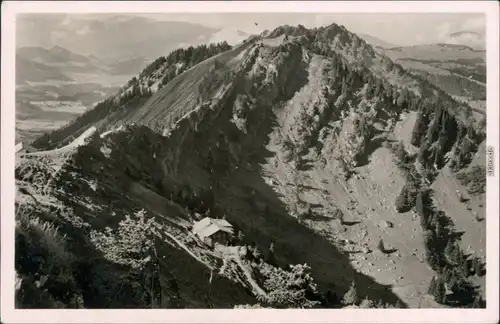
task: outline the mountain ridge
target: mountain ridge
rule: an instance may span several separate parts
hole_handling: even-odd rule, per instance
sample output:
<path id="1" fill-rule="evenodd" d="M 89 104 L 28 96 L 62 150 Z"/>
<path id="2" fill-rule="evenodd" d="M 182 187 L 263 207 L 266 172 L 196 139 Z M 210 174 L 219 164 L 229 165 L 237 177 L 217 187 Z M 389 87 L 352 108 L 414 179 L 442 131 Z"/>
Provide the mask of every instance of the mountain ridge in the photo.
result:
<path id="1" fill-rule="evenodd" d="M 383 72 L 387 65 L 389 68 L 394 68 L 395 72 L 403 68 L 397 64 L 394 65 L 387 57 L 380 55 L 375 51 L 363 40 L 354 34 L 349 34 L 354 43 L 353 48 L 345 47 L 343 46 L 351 39 L 347 38 L 340 39 L 337 36 L 334 40 L 336 48 L 336 52 L 341 54 L 352 64 L 360 64 L 368 67 L 369 68 L 377 68 L 372 71 L 375 74 Z M 266 37 L 270 39 L 279 36 L 283 36 L 285 33 L 294 35 L 304 36 L 306 29 L 300 25 L 296 28 L 286 25 L 276 28 L 273 32 Z M 419 82 L 423 82 L 423 80 L 413 80 L 405 76 L 400 77 L 396 75 L 397 79 L 388 78 L 388 82 L 395 84 L 402 82 L 407 86 L 416 86 Z M 328 33 L 334 32 L 345 31 L 345 27 L 336 25 L 335 24 L 327 28 L 322 28 L 316 29 L 320 35 L 324 34 L 320 37 L 328 37 Z M 248 41 L 253 42 L 257 41 L 258 36 L 251 36 Z M 147 88 L 146 84 L 141 84 L 141 88 Z M 427 88 L 432 87 L 429 83 L 425 83 Z M 361 49 L 357 49 L 361 46 Z M 409 82 L 411 84 L 405 84 Z M 446 96 L 443 92 L 442 94 Z"/>

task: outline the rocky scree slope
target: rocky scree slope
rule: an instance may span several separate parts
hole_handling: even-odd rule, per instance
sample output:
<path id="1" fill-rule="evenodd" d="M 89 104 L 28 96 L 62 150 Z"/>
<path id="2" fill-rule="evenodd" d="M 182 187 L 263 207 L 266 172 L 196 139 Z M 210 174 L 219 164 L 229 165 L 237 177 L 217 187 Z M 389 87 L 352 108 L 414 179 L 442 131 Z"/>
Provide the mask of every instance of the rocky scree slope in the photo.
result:
<path id="1" fill-rule="evenodd" d="M 57 307 L 104 307 L 232 307 L 239 304 L 251 304 L 266 307 L 337 307 L 362 304 L 418 307 L 414 300 L 425 294 L 418 290 L 397 294 L 375 274 L 362 273 L 352 262 L 352 248 L 361 248 L 370 254 L 372 248 L 344 237 L 357 222 L 345 221 L 348 210 L 344 203 L 331 198 L 352 184 L 352 178 L 363 179 L 359 169 L 371 163 L 371 156 L 385 142 L 394 140 L 394 128 L 403 113 L 419 112 L 414 141 L 425 153 L 419 158 L 428 178 L 451 159 L 457 170 L 467 166 L 485 135 L 470 125 L 466 115 L 470 107 L 456 102 L 437 88 L 408 74 L 398 65 L 376 52 L 359 37 L 334 24 L 328 27 L 310 30 L 301 27 L 282 26 L 265 36 L 254 36 L 234 48 L 224 48 L 208 59 L 192 60 L 187 70 L 164 74 L 183 63 L 160 59 L 120 92 L 68 126 L 34 142 L 40 148 L 51 148 L 63 145 L 92 125 L 98 127 L 98 133 L 61 164 L 58 173 L 50 170 L 50 161 L 21 157 L 16 170 L 18 182 L 18 274 L 25 286 L 19 292 L 23 306 L 30 303 L 26 290 L 49 291 Z M 224 217 L 236 227 L 238 235 L 232 245 L 240 248 L 209 250 L 188 232 L 190 225 L 203 214 L 216 218 Z M 65 271 L 59 273 L 46 262 L 32 260 L 33 250 L 45 244 L 66 256 L 57 260 Z M 365 224 L 369 237 L 378 230 Z M 87 281 L 89 273 L 100 273 L 94 280 Z M 372 224 L 379 213 L 363 220 Z M 50 257 L 46 253 L 35 251 L 44 258 Z"/>

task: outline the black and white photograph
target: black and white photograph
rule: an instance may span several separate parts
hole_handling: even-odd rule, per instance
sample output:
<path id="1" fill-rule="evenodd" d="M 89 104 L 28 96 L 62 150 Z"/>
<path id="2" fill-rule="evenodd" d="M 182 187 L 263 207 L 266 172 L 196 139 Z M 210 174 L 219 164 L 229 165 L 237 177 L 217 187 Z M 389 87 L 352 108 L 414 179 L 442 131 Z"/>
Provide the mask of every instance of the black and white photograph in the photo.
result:
<path id="1" fill-rule="evenodd" d="M 178 2 L 179 9 L 172 9 L 176 2 L 156 2 L 159 10 L 125 10 L 128 2 L 117 3 L 115 12 L 104 9 L 105 2 L 87 2 L 93 10 L 22 11 L 11 15 L 9 46 L 2 35 L 2 96 L 10 96 L 8 103 L 2 99 L 2 291 L 2 309 L 7 299 L 15 311 L 44 310 L 177 310 L 181 312 L 224 309 L 249 315 L 233 317 L 232 322 L 252 320 L 250 310 L 333 310 L 323 322 L 341 321 L 333 311 L 357 310 L 360 314 L 368 309 L 489 310 L 485 321 L 498 321 L 498 184 L 496 151 L 498 147 L 498 31 L 487 29 L 490 20 L 498 27 L 498 3 L 486 1 L 469 2 L 471 10 L 433 10 L 429 1 L 419 10 L 376 12 L 336 11 L 333 2 L 310 2 L 317 11 L 307 10 L 308 2 L 271 2 L 281 10 L 253 9 L 243 2 Z M 5 72 L 6 47 L 10 47 L 12 73 Z M 389 7 L 391 3 L 373 1 L 364 5 Z M 302 4 L 305 12 L 289 9 Z M 444 321 L 444 313 L 431 320 Z M 413 320 L 404 315 L 398 322 Z M 273 322 L 265 317 L 253 321 Z M 12 316 L 2 322 L 15 323 Z M 143 2 L 152 9 L 155 2 Z"/>

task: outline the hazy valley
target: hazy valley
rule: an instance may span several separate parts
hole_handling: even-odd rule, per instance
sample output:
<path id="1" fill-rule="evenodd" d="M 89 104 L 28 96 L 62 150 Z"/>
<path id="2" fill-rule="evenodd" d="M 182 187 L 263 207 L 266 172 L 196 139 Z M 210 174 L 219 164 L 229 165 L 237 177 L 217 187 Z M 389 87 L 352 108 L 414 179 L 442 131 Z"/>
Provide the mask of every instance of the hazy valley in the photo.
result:
<path id="1" fill-rule="evenodd" d="M 29 143 L 45 132 L 66 124 L 77 116 L 113 94 L 124 84 L 159 56 L 183 46 L 197 45 L 201 42 L 240 41 L 249 35 L 237 30 L 221 30 L 199 25 L 181 22 L 163 22 L 146 18 L 114 15 L 108 20 L 99 16 L 81 17 L 55 14 L 42 17 L 35 15 L 25 15 L 21 17 L 17 33 L 30 36 L 19 38 L 16 52 L 16 102 L 17 124 L 16 139 Z M 164 32 L 175 29 L 176 33 Z"/>

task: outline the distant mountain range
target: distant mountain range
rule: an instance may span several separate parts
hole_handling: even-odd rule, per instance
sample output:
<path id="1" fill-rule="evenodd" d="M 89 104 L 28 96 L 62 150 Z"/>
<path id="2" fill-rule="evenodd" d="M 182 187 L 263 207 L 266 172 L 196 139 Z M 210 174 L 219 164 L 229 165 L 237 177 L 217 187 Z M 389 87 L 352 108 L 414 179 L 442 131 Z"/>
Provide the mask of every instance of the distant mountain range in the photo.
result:
<path id="1" fill-rule="evenodd" d="M 72 81 L 72 79 L 61 72 L 58 68 L 49 66 L 45 64 L 38 62 L 34 60 L 27 59 L 20 55 L 16 55 L 16 84 L 24 84 L 28 81 L 35 82 L 44 82 L 49 80 L 62 81 Z"/>
<path id="2" fill-rule="evenodd" d="M 17 49 L 16 54 L 19 60 L 19 67 L 21 72 L 17 81 L 18 85 L 27 81 L 44 81 L 44 75 L 46 80 L 57 80 L 66 81 L 73 80 L 72 74 L 90 74 L 88 73 L 103 75 L 133 75 L 142 69 L 149 61 L 144 57 L 104 59 L 99 58 L 93 55 L 84 55 L 75 53 L 60 46 L 56 46 L 51 48 L 46 48 L 35 46 L 21 47 Z"/>
<path id="3" fill-rule="evenodd" d="M 88 63 L 91 61 L 89 57 L 82 55 L 74 53 L 60 46 L 55 46 L 51 48 L 47 49 L 46 48 L 30 46 L 31 47 L 21 47 L 17 49 L 17 55 L 18 55 L 26 59 L 40 60 L 49 63 L 71 62 L 80 63 Z"/>

